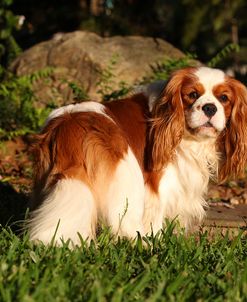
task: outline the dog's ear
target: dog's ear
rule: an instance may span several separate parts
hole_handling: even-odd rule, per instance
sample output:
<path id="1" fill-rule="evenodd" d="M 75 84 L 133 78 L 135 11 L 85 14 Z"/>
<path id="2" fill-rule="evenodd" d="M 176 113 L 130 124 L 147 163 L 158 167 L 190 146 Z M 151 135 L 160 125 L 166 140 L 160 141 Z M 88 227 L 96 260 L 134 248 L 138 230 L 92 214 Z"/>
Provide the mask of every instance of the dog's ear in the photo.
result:
<path id="1" fill-rule="evenodd" d="M 231 88 L 233 92 L 234 97 L 234 101 L 230 118 L 228 122 L 225 130 L 222 134 L 219 139 L 220 146 L 220 150 L 222 154 L 222 160 L 219 172 L 219 180 L 223 181 L 230 177 L 235 177 L 242 176 L 244 172 L 247 162 L 247 90 L 245 86 L 237 80 L 228 77 L 227 81 Z"/>
<path id="2" fill-rule="evenodd" d="M 159 171 L 162 169 L 172 160 L 175 153 L 175 149 L 181 141 L 184 132 L 185 124 L 185 119 L 181 91 L 183 81 L 186 74 L 189 73 L 189 69 L 185 69 L 177 71 L 173 74 L 155 104 L 152 113 L 150 136 L 150 146 L 151 158 L 152 160 L 149 166 L 150 170 Z"/>

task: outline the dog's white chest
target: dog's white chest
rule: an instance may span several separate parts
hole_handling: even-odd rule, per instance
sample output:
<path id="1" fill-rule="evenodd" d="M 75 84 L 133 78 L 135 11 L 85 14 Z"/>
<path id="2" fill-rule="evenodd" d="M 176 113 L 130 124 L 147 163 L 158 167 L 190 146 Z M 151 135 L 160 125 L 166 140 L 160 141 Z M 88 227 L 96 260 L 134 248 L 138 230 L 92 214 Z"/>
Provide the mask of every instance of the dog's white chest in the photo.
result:
<path id="1" fill-rule="evenodd" d="M 216 154 L 212 157 L 207 154 L 212 154 L 212 148 L 207 145 L 193 144 L 189 145 L 188 142 L 182 142 L 177 151 L 176 159 L 165 168 L 163 175 L 160 181 L 157 200 L 146 190 L 149 197 L 145 199 L 147 204 L 146 208 L 147 210 L 152 208 L 149 200 L 153 199 L 152 204 L 155 208 L 150 216 L 151 223 L 155 232 L 162 227 L 162 224 L 165 218 L 173 219 L 178 217 L 182 225 L 188 230 L 193 224 L 195 220 L 201 221 L 205 214 L 204 208 L 206 205 L 204 198 L 207 188 L 210 176 L 211 170 L 216 170 L 217 164 L 217 159 Z"/>

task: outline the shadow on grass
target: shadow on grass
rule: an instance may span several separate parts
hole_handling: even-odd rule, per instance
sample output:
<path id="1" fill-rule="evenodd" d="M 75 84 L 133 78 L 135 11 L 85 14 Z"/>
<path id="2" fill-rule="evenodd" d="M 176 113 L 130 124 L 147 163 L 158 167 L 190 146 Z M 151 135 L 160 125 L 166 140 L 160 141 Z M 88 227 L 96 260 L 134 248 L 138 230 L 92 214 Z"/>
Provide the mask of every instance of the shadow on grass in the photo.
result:
<path id="1" fill-rule="evenodd" d="M 12 229 L 12 231 L 18 234 L 21 231 L 22 223 L 25 217 L 28 207 L 29 198 L 26 194 L 17 192 L 10 184 L 6 183 L 0 183 L 0 223 L 3 227 L 8 226 Z"/>

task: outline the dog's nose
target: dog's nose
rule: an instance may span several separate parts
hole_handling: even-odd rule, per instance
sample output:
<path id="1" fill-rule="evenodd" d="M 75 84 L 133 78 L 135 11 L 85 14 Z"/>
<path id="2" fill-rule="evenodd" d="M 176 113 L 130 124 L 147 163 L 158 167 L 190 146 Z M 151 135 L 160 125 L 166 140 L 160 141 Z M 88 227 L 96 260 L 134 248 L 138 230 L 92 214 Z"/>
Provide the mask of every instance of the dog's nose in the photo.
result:
<path id="1" fill-rule="evenodd" d="M 214 116 L 217 111 L 217 107 L 213 104 L 211 103 L 207 103 L 209 104 L 205 104 L 202 108 L 203 111 L 207 117 L 211 117 Z"/>

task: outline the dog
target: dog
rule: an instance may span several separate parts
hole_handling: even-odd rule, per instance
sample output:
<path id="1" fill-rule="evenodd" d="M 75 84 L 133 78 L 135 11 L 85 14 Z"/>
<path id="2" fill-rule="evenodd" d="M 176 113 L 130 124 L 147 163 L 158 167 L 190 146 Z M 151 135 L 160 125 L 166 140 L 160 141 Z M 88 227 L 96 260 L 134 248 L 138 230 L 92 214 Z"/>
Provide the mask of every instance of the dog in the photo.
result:
<path id="1" fill-rule="evenodd" d="M 196 224 L 200 224 L 204 218 L 206 205 L 205 196 L 210 179 L 223 181 L 230 177 L 237 177 L 243 173 L 247 159 L 247 88 L 237 80 L 229 77 L 222 70 L 205 67 L 188 67 L 174 72 L 168 81 L 151 84 L 143 87 L 124 99 L 104 103 L 88 102 L 73 104 L 56 109 L 50 114 L 41 133 L 37 135 L 34 145 L 34 161 L 35 173 L 31 215 L 28 225 L 31 240 L 39 240 L 46 244 L 54 240 L 57 245 L 69 239 L 76 245 L 80 244 L 80 237 L 88 241 L 95 238 L 98 224 L 102 222 L 110 227 L 113 234 L 129 238 L 135 238 L 138 232 L 142 235 L 156 233 L 162 229 L 165 218 L 172 219 L 177 218 L 181 226 L 189 230 Z"/>

